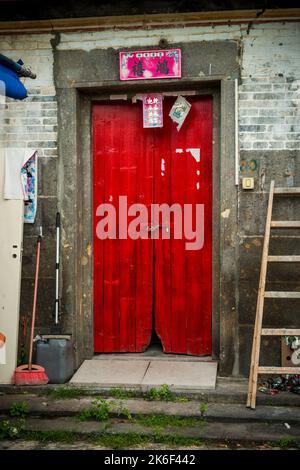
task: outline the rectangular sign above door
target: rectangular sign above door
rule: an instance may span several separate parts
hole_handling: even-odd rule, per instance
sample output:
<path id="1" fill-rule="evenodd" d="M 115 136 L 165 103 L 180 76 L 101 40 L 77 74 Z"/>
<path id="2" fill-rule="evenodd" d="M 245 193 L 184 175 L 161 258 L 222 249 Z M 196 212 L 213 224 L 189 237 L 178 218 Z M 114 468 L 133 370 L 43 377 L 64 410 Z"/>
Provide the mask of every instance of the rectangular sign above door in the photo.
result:
<path id="1" fill-rule="evenodd" d="M 165 50 L 157 50 L 139 51 L 121 52 L 119 53 L 120 67 L 120 80 L 141 80 L 169 78 L 181 78 L 181 49 L 167 49 Z"/>

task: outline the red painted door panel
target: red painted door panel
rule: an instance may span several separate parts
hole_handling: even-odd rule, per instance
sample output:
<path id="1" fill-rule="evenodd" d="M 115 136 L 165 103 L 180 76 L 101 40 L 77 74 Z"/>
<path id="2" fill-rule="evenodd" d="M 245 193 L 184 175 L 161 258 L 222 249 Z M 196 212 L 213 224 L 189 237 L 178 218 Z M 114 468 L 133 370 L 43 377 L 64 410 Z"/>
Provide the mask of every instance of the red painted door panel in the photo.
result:
<path id="1" fill-rule="evenodd" d="M 172 104 L 165 99 L 164 106 L 165 119 L 163 129 L 155 129 L 155 187 L 154 200 L 158 203 L 166 202 L 170 205 L 178 203 L 184 208 L 184 204 L 193 204 L 193 222 L 194 228 L 196 215 L 195 204 L 204 204 L 204 244 L 201 250 L 186 250 L 186 239 L 174 239 L 174 225 L 171 218 L 171 226 L 166 228 L 163 219 L 161 230 L 170 230 L 171 239 L 155 239 L 155 328 L 162 342 L 165 352 L 204 355 L 211 354 L 211 319 L 212 297 L 212 98 L 206 97 L 200 99 L 188 97 L 188 101 L 193 105 L 181 129 L 177 132 L 175 124 L 167 117 Z"/>
<path id="2" fill-rule="evenodd" d="M 94 324 L 95 352 L 108 352 L 143 351 L 150 342 L 152 326 L 152 311 L 154 307 L 154 326 L 161 339 L 165 352 L 192 354 L 198 355 L 211 353 L 211 346 L 212 222 L 211 218 L 212 202 L 212 98 L 187 98 L 192 104 L 192 108 L 181 130 L 177 133 L 176 126 L 167 115 L 175 98 L 164 100 L 164 127 L 160 129 L 142 129 L 142 104 L 102 104 L 93 106 L 94 179 L 93 183 L 94 215 Z M 96 215 L 96 208 L 102 203 L 112 203 L 118 209 L 118 196 L 127 196 L 129 205 L 133 203 L 144 203 L 150 211 L 151 203 L 164 204 L 204 204 L 204 247 L 200 250 L 185 250 L 186 239 L 174 240 L 174 224 L 172 218 L 169 226 L 162 220 L 158 240 L 136 240 L 129 239 L 99 240 L 96 236 L 96 229 L 99 219 Z M 170 230 L 171 240 L 161 240 L 162 230 Z M 118 220 L 119 213 L 117 209 L 117 231 L 119 227 Z M 200 148 L 200 163 L 198 156 Z"/>
<path id="3" fill-rule="evenodd" d="M 96 235 L 96 229 L 99 219 L 96 215 L 96 208 L 103 203 L 111 203 L 116 207 L 117 233 L 119 228 L 118 196 L 126 196 L 128 205 L 141 202 L 148 207 L 152 202 L 153 196 L 153 146 L 148 136 L 138 132 L 141 124 L 138 105 L 128 104 L 101 104 L 93 107 L 93 137 L 94 159 L 93 171 L 94 259 L 94 352 L 123 352 L 127 351 L 138 352 L 146 348 L 151 338 L 153 298 L 153 240 L 111 239 L 99 240 Z"/>

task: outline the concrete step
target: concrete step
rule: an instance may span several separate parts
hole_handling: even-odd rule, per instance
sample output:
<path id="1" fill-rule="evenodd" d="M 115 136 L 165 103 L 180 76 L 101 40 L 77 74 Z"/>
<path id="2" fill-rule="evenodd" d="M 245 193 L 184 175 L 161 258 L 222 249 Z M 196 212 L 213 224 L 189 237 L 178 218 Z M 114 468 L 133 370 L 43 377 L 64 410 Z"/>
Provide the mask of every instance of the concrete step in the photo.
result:
<path id="1" fill-rule="evenodd" d="M 210 441 L 219 442 L 258 443 L 264 443 L 289 441 L 300 442 L 300 425 L 291 426 L 289 430 L 282 423 L 265 423 L 261 422 L 257 423 L 241 422 L 235 423 L 205 422 L 199 420 L 199 424 L 193 426 L 167 427 L 161 428 L 146 426 L 126 420 L 115 419 L 110 421 L 110 423 L 93 421 L 80 422 L 70 416 L 50 419 L 27 418 L 24 425 L 24 433 L 30 433 L 30 438 L 34 437 L 31 433 L 36 433 L 36 440 L 42 439 L 42 433 L 66 432 L 72 434 L 78 439 L 82 439 L 93 436 L 135 434 L 141 436 L 150 436 L 157 440 L 159 431 L 159 437 L 176 437 L 194 439 L 199 439 L 199 441 L 210 442 Z"/>
<path id="2" fill-rule="evenodd" d="M 197 401 L 209 403 L 228 403 L 246 405 L 248 381 L 244 379 L 221 378 L 217 377 L 217 385 L 215 390 L 188 390 L 184 389 L 180 390 L 174 390 L 170 387 L 175 397 L 180 397 L 184 396 Z M 25 396 L 29 394 L 38 395 L 46 395 L 59 388 L 68 388 L 77 390 L 81 396 L 111 396 L 112 388 L 108 388 L 92 385 L 80 386 L 75 386 L 70 384 L 58 385 L 47 384 L 40 386 L 26 386 L 0 385 L 0 397 L 4 395 L 16 395 Z M 258 391 L 257 400 L 257 406 L 267 405 L 284 406 L 299 406 L 300 402 L 300 396 L 286 391 L 273 396 L 266 395 Z M 125 389 L 132 391 L 136 397 L 143 397 L 150 387 L 143 389 L 139 387 L 131 387 Z"/>
<path id="3" fill-rule="evenodd" d="M 122 408 L 127 410 L 132 416 L 145 415 L 158 415 L 162 414 L 170 416 L 175 416 L 183 418 L 200 418 L 204 416 L 207 421 L 228 422 L 258 422 L 300 424 L 300 407 L 264 406 L 257 406 L 256 410 L 247 409 L 245 405 L 215 403 L 201 404 L 197 401 L 193 400 L 186 402 L 181 402 L 147 401 L 143 399 L 128 399 L 124 400 L 108 398 L 107 401 L 111 403 L 111 410 L 110 414 L 113 418 L 119 416 Z M 24 401 L 28 404 L 30 416 L 49 417 L 74 416 L 78 415 L 85 409 L 90 407 L 95 397 L 83 397 L 76 399 L 53 399 L 43 396 L 38 397 L 34 396 L 7 395 L 0 397 L 0 413 L 8 415 L 13 404 Z"/>

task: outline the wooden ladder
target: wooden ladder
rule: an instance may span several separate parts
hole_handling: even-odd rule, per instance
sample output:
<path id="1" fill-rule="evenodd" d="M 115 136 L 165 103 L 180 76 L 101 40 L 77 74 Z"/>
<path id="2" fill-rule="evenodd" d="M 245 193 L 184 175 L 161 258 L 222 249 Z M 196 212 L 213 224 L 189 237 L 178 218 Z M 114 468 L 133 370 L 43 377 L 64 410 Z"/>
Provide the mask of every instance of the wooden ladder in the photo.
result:
<path id="1" fill-rule="evenodd" d="M 266 222 L 262 256 L 260 276 L 255 321 L 252 350 L 247 402 L 247 407 L 254 409 L 256 405 L 257 385 L 258 374 L 300 374 L 300 367 L 271 367 L 259 366 L 261 336 L 300 336 L 300 329 L 284 328 L 262 328 L 264 303 L 265 298 L 300 298 L 300 292 L 265 291 L 266 282 L 267 268 L 269 262 L 300 262 L 300 256 L 270 256 L 269 251 L 270 233 L 272 228 L 280 229 L 289 228 L 300 228 L 300 221 L 272 221 L 272 212 L 274 195 L 283 196 L 300 196 L 300 187 L 280 188 L 282 187 L 274 188 L 275 182 L 271 180 Z"/>

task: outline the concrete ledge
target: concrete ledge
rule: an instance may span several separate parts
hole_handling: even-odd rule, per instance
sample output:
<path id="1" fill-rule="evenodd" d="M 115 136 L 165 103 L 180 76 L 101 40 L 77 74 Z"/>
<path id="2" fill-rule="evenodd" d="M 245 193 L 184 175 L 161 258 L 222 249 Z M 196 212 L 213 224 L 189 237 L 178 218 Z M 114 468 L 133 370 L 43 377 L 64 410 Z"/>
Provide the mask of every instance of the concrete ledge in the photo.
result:
<path id="1" fill-rule="evenodd" d="M 177 428 L 171 427 L 160 430 L 160 436 L 178 436 L 187 438 L 218 442 L 233 441 L 244 443 L 263 443 L 280 441 L 286 439 L 299 441 L 300 437 L 300 425 L 294 426 L 288 430 L 282 424 L 276 423 L 211 423 L 205 422 L 193 427 L 183 427 Z M 70 418 L 45 419 L 41 420 L 29 418 L 25 424 L 25 432 L 36 432 L 63 431 L 76 434 L 79 438 L 92 435 L 114 434 L 112 435 L 134 433 L 143 436 L 156 436 L 156 429 L 129 422 L 113 420 L 108 427 L 106 423 L 91 421 L 82 423 Z"/>
<path id="2" fill-rule="evenodd" d="M 245 379 L 236 379 L 221 377 L 217 377 L 217 385 L 215 390 L 210 390 L 186 389 L 182 388 L 174 390 L 170 387 L 175 396 L 179 397 L 183 395 L 191 399 L 201 401 L 208 403 L 228 403 L 245 405 L 246 403 L 248 381 Z M 35 395 L 42 395 L 47 396 L 47 394 L 56 389 L 63 388 L 74 388 L 80 390 L 83 396 L 110 396 L 113 387 L 109 388 L 93 385 L 74 385 L 70 384 L 58 385 L 47 384 L 42 386 L 26 386 L 0 385 L 0 400 L 2 395 L 18 395 L 26 397 L 30 394 Z M 269 396 L 258 392 L 257 399 L 257 407 L 264 405 L 285 406 L 300 406 L 300 396 L 289 392 L 282 392 L 274 396 Z M 142 397 L 149 387 L 131 387 L 125 387 L 125 390 L 130 390 L 134 391 L 135 395 Z"/>
<path id="3" fill-rule="evenodd" d="M 112 410 L 110 414 L 113 418 L 119 416 L 121 407 L 127 409 L 132 416 L 145 415 L 158 415 L 162 414 L 186 418 L 192 417 L 201 419 L 204 415 L 205 419 L 209 421 L 228 422 L 245 422 L 294 423 L 300 426 L 300 407 L 259 406 L 254 410 L 248 409 L 245 405 L 231 404 L 207 404 L 204 412 L 200 410 L 199 401 L 178 402 L 148 401 L 140 399 L 114 400 L 108 399 L 112 403 Z M 4 397 L 0 397 L 0 412 L 8 414 L 12 404 L 26 401 L 29 407 L 30 416 L 50 417 L 73 416 L 79 415 L 82 410 L 90 407 L 94 398 L 88 397 L 76 399 L 50 399 L 46 397 L 27 396 L 25 400 L 18 395 L 8 395 Z"/>

